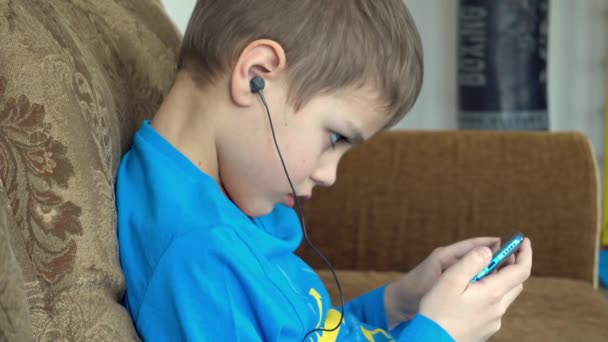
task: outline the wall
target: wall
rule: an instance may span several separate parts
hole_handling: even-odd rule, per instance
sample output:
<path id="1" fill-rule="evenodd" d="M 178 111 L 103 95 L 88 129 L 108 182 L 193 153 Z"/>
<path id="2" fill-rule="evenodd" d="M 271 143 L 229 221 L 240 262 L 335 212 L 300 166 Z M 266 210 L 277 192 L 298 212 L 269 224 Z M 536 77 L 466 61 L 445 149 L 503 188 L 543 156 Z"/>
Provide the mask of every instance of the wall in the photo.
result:
<path id="1" fill-rule="evenodd" d="M 608 48 L 608 0 L 550 0 L 549 45 L 549 60 L 548 64 L 550 125 L 552 130 L 576 130 L 585 133 L 593 142 L 598 152 L 598 158 L 602 161 L 604 116 L 606 55 Z M 458 0 L 408 0 L 407 2 L 420 29 L 425 49 L 425 81 L 421 95 L 415 107 L 397 127 L 403 129 L 455 129 L 457 125 L 456 65 L 457 16 Z M 163 0 L 171 17 L 183 31 L 196 0 Z"/>

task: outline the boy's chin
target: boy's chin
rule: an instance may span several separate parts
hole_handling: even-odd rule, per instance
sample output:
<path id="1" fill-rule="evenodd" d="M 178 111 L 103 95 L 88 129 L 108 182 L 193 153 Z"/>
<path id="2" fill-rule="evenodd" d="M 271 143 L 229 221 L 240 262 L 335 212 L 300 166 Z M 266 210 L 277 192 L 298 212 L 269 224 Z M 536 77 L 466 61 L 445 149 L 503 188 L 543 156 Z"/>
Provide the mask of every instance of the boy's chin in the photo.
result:
<path id="1" fill-rule="evenodd" d="M 274 203 L 262 201 L 263 200 L 253 201 L 256 203 L 236 203 L 240 210 L 244 212 L 247 216 L 252 217 L 259 217 L 264 216 L 270 214 L 278 203 Z"/>

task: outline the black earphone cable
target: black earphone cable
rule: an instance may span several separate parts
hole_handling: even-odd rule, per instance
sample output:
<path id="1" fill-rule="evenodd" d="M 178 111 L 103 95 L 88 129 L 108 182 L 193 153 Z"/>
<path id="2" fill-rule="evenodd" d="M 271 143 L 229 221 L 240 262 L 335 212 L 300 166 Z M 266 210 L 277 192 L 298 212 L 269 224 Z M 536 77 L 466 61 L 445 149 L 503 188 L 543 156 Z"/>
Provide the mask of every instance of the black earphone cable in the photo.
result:
<path id="1" fill-rule="evenodd" d="M 325 257 L 309 239 L 302 210 L 294 187 L 292 183 L 277 141 L 271 116 L 270 111 L 261 87 L 257 87 L 253 89 L 259 94 L 267 113 L 273 138 L 274 143 L 277 151 L 286 176 L 290 186 L 296 205 L 299 219 L 305 239 L 311 248 L 320 256 L 331 272 L 333 276 L 339 291 L 341 307 L 340 308 L 340 320 L 334 328 L 330 329 L 318 328 L 311 330 L 304 335 L 302 342 L 311 334 L 318 331 L 321 332 L 331 332 L 337 330 L 343 322 L 344 314 L 344 298 L 342 288 L 334 269 Z"/>

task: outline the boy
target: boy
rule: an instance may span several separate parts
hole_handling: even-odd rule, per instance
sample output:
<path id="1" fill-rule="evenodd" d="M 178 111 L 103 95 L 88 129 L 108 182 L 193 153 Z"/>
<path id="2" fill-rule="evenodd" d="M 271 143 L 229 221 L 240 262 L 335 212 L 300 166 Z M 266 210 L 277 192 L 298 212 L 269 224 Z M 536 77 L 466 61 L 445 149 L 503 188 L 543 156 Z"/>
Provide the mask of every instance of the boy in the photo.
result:
<path id="1" fill-rule="evenodd" d="M 313 187 L 333 185 L 338 161 L 347 150 L 397 122 L 412 106 L 420 89 L 422 77 L 422 46 L 414 23 L 401 0 L 249 0 L 198 0 L 186 31 L 175 83 L 151 122 L 145 122 L 135 137 L 134 144 L 121 163 L 117 180 L 120 256 L 127 283 L 125 303 L 143 340 L 242 341 L 482 341 L 499 330 L 501 316 L 520 292 L 531 268 L 531 246 L 526 240 L 515 263 L 475 284 L 469 282 L 489 262 L 494 238 L 475 238 L 437 249 L 415 269 L 397 281 L 358 298 L 344 306 L 344 318 L 339 308 L 331 308 L 328 293 L 314 271 L 293 253 L 302 240 L 301 228 L 292 207 L 297 197 L 310 198 Z M 264 78 L 265 87 L 251 83 Z"/>

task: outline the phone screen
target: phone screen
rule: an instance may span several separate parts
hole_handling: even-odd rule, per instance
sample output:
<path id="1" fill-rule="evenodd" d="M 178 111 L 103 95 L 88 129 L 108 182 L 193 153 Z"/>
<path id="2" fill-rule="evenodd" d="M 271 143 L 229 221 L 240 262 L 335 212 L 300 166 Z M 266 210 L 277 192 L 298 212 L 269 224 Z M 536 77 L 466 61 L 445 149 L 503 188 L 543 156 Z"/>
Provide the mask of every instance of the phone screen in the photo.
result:
<path id="1" fill-rule="evenodd" d="M 488 266 L 473 278 L 471 282 L 473 283 L 482 279 L 488 275 L 493 271 L 499 267 L 505 260 L 519 248 L 521 244 L 524 240 L 524 235 L 518 231 L 514 236 L 507 240 L 503 240 L 501 247 L 497 253 L 493 257 Z"/>

